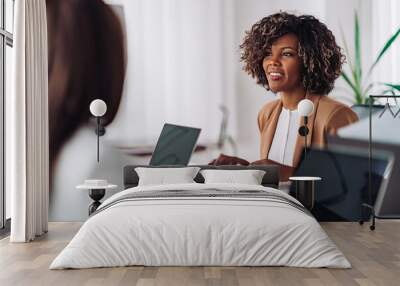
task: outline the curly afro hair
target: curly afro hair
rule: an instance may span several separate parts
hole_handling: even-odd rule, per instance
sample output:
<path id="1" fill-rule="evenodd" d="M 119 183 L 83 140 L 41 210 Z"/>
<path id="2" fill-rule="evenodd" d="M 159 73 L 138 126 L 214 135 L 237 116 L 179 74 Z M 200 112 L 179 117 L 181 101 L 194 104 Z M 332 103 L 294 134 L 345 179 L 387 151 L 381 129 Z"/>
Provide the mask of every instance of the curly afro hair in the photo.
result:
<path id="1" fill-rule="evenodd" d="M 314 94 L 326 95 L 333 89 L 334 81 L 339 77 L 343 63 L 345 59 L 340 47 L 336 43 L 334 35 L 326 26 L 313 16 L 307 15 L 298 16 L 284 12 L 280 12 L 264 18 L 252 26 L 251 31 L 246 31 L 246 35 L 243 42 L 240 46 L 242 50 L 241 59 L 245 64 L 243 69 L 268 90 L 270 90 L 268 82 L 262 64 L 268 50 L 270 50 L 274 41 L 286 34 L 292 33 L 297 36 L 299 43 L 298 53 L 302 63 L 301 72 L 301 77 L 302 83 L 307 92 Z"/>

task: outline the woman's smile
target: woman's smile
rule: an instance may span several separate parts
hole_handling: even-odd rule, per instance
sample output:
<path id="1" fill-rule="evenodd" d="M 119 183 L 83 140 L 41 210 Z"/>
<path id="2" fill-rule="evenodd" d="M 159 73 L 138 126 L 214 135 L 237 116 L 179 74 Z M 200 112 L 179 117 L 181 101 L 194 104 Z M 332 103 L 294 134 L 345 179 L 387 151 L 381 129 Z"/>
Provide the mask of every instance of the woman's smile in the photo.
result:
<path id="1" fill-rule="evenodd" d="M 268 81 L 278 81 L 283 79 L 284 75 L 285 74 L 281 71 L 270 71 L 268 72 L 267 73 L 267 77 Z"/>

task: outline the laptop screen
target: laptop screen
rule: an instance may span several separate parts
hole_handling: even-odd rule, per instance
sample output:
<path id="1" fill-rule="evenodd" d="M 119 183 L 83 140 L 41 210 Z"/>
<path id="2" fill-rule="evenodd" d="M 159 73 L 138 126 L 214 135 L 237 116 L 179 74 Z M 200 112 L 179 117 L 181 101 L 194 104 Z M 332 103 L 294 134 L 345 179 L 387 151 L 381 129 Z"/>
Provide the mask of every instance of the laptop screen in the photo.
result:
<path id="1" fill-rule="evenodd" d="M 150 163 L 151 166 L 170 165 L 187 165 L 189 162 L 193 151 L 201 130 L 202 129 L 176 125 L 165 123 L 152 156 Z"/>
<path id="2" fill-rule="evenodd" d="M 321 221 L 359 221 L 362 216 L 365 220 L 369 215 L 368 209 L 362 208 L 362 203 L 367 203 L 374 204 L 390 159 L 388 154 L 376 154 L 372 160 L 372 175 L 371 194 L 368 190 L 369 172 L 369 158 L 367 153 L 354 150 L 348 148 L 344 149 L 330 146 L 329 150 L 309 149 L 306 160 L 303 159 L 296 172 L 296 176 L 317 176 L 323 179 L 316 184 L 315 195 L 315 206 L 312 212 L 317 219 Z"/>

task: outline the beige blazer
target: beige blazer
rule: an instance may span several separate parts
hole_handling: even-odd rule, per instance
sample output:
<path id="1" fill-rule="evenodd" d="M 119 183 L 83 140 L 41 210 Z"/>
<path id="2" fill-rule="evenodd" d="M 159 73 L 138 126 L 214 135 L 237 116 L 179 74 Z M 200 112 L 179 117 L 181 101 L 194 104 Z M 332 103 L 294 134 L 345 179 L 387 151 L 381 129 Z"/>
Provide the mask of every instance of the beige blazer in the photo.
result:
<path id="1" fill-rule="evenodd" d="M 309 118 L 308 123 L 309 133 L 307 136 L 307 146 L 314 145 L 325 147 L 327 143 L 327 134 L 334 135 L 339 128 L 352 123 L 358 120 L 357 116 L 349 107 L 326 96 L 310 95 L 306 94 L 306 98 L 312 101 L 314 105 L 314 112 Z M 282 108 L 282 101 L 278 99 L 264 105 L 258 115 L 258 123 L 260 134 L 260 151 L 261 159 L 267 159 L 273 139 L 278 121 Z M 304 137 L 298 135 L 295 147 L 293 163 L 294 168 L 298 165 L 304 144 Z M 301 117 L 300 125 L 304 125 L 304 119 Z"/>

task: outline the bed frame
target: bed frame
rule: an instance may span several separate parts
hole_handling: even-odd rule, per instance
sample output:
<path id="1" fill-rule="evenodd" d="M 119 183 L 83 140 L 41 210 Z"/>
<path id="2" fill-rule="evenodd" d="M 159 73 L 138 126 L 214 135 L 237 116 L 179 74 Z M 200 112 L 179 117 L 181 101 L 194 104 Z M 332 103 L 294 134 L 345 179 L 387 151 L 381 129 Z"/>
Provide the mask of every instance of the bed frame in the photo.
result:
<path id="1" fill-rule="evenodd" d="M 262 185 L 267 187 L 278 188 L 279 184 L 279 166 L 275 165 L 261 165 L 241 166 L 237 165 L 233 166 L 227 165 L 216 166 L 212 165 L 190 165 L 192 166 L 199 167 L 203 170 L 208 169 L 234 170 L 246 170 L 251 169 L 262 170 L 267 171 L 262 180 Z M 160 168 L 160 166 L 138 165 L 128 165 L 124 167 L 123 175 L 124 189 L 135 187 L 138 185 L 139 178 L 138 175 L 134 169 L 138 167 Z M 204 183 L 204 179 L 200 173 L 193 179 L 198 183 Z M 184 166 L 175 166 L 162 166 L 163 168 L 180 167 L 186 167 Z"/>

